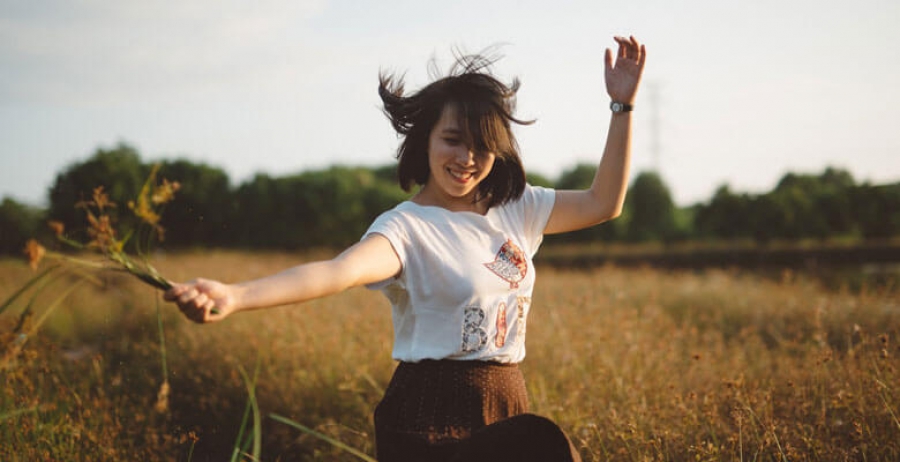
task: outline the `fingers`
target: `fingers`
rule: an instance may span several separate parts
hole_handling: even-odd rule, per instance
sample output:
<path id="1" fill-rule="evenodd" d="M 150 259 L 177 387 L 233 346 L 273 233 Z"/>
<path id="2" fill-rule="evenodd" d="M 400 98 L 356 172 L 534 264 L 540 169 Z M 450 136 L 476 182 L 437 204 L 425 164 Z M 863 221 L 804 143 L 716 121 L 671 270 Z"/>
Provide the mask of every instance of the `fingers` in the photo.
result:
<path id="1" fill-rule="evenodd" d="M 216 303 L 207 292 L 208 288 L 203 280 L 198 280 L 185 284 L 173 284 L 171 289 L 165 292 L 164 296 L 164 300 L 176 303 L 182 313 L 189 319 L 198 323 L 203 323 L 211 321 L 216 308 Z"/>
<path id="2" fill-rule="evenodd" d="M 617 56 L 619 58 L 627 58 L 628 54 L 628 49 L 631 44 L 628 39 L 621 37 L 614 37 L 615 41 L 619 44 Z"/>
<path id="3" fill-rule="evenodd" d="M 645 47 L 632 35 L 627 38 L 620 36 L 615 36 L 614 39 L 618 44 L 617 57 L 619 59 L 632 59 L 642 64 L 645 51 Z"/>
<path id="4" fill-rule="evenodd" d="M 172 288 L 164 292 L 164 300 L 170 302 L 174 302 L 181 294 L 185 290 L 187 286 L 183 284 L 174 283 L 170 283 Z"/>
<path id="5" fill-rule="evenodd" d="M 642 76 L 646 55 L 646 48 L 633 36 L 614 36 L 614 40 L 618 46 L 616 50 L 606 49 L 605 58 L 605 75 L 607 92 L 613 100 L 632 104 Z"/>
<path id="6" fill-rule="evenodd" d="M 179 305 L 179 308 L 186 317 L 191 320 L 198 323 L 206 323 L 219 319 L 214 315 L 216 303 L 212 300 L 208 299 L 201 301 L 200 298 L 194 298 L 189 305 Z"/>
<path id="7" fill-rule="evenodd" d="M 630 36 L 630 44 L 632 45 L 634 52 L 634 57 L 637 62 L 639 67 L 642 67 L 646 57 L 646 49 L 644 45 L 638 42 L 638 41 L 634 36 Z"/>

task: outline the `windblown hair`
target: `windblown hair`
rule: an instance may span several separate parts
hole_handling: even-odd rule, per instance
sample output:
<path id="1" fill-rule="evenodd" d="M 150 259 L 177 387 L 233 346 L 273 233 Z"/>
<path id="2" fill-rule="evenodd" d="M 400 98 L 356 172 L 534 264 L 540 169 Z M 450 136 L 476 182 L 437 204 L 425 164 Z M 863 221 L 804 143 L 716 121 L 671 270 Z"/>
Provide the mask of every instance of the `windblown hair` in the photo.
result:
<path id="1" fill-rule="evenodd" d="M 430 134 L 440 118 L 445 107 L 451 105 L 455 108 L 465 145 L 475 153 L 491 152 L 496 156 L 491 172 L 478 186 L 477 200 L 486 199 L 488 208 L 522 197 L 526 181 L 517 143 L 511 128 L 512 122 L 525 126 L 534 122 L 517 119 L 513 116 L 516 93 L 520 85 L 517 78 L 508 86 L 492 75 L 490 68 L 497 58 L 479 54 L 469 55 L 457 54 L 456 59 L 447 76 L 440 77 L 433 62 L 430 70 L 434 81 L 412 95 L 404 96 L 404 78 L 380 73 L 379 94 L 383 102 L 385 113 L 396 131 L 404 138 L 397 150 L 399 184 L 406 191 L 410 191 L 413 184 L 424 185 L 429 179 L 428 151 Z"/>

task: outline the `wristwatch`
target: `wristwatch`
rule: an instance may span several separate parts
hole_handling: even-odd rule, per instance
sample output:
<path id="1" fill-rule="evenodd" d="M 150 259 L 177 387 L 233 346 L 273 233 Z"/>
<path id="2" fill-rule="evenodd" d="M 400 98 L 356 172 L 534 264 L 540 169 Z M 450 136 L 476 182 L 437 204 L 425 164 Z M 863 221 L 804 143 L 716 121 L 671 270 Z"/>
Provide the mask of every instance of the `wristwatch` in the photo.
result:
<path id="1" fill-rule="evenodd" d="M 610 103 L 610 108 L 613 113 L 631 112 L 633 110 L 633 106 L 629 104 L 622 103 L 614 101 Z"/>

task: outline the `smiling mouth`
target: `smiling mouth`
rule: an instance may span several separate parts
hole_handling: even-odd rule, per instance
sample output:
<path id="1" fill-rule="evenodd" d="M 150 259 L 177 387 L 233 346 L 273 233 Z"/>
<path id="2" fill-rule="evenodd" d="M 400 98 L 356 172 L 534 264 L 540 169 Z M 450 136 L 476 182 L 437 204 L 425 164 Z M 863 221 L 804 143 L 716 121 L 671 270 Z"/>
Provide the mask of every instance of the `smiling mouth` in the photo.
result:
<path id="1" fill-rule="evenodd" d="M 456 179 L 461 182 L 465 182 L 469 180 L 474 177 L 475 172 L 458 171 L 448 168 L 447 170 L 450 175 Z"/>

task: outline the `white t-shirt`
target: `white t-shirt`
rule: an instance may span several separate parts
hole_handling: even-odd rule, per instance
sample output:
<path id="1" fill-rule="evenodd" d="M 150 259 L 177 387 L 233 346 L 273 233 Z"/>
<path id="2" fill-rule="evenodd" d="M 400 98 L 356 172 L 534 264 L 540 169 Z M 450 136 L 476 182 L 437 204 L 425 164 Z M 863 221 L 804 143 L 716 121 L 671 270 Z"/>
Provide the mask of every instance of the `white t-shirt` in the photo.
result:
<path id="1" fill-rule="evenodd" d="M 505 363 L 519 363 L 525 356 L 524 338 L 535 276 L 532 259 L 538 249 L 555 200 L 555 190 L 528 185 L 519 200 L 491 208 L 484 216 L 471 212 L 454 212 L 440 207 L 420 205 L 407 201 L 380 215 L 369 228 L 364 237 L 377 233 L 389 239 L 403 267 L 399 276 L 368 286 L 382 291 L 391 302 L 394 331 L 393 358 L 400 361 L 412 362 L 428 359 L 487 360 Z"/>

